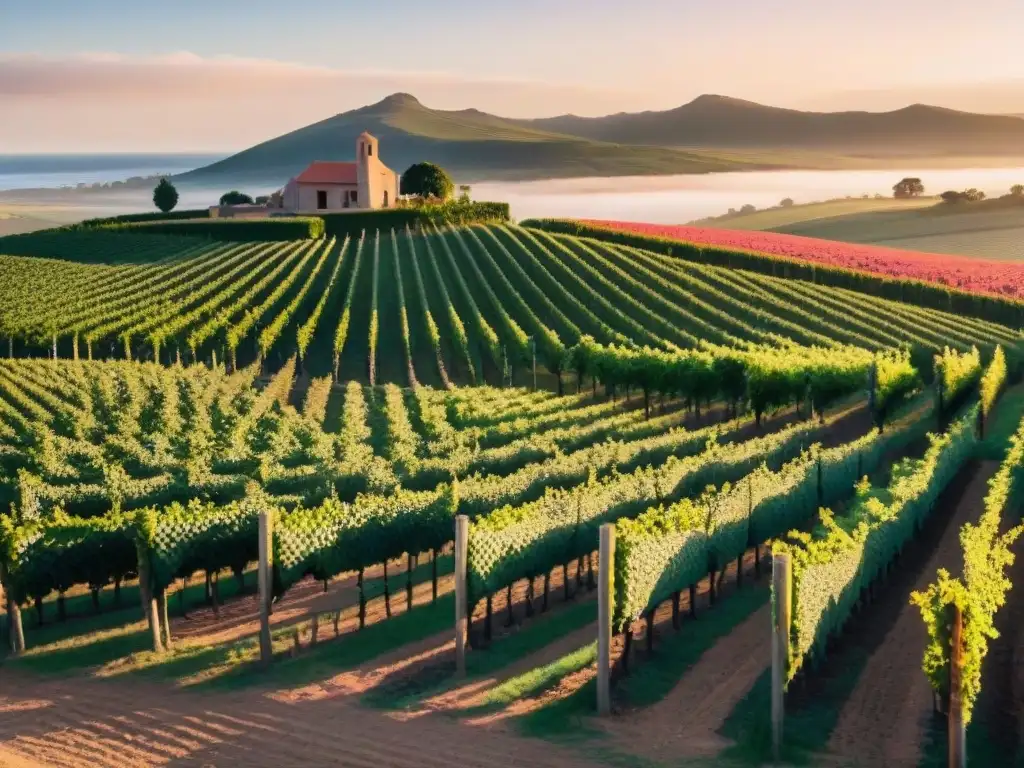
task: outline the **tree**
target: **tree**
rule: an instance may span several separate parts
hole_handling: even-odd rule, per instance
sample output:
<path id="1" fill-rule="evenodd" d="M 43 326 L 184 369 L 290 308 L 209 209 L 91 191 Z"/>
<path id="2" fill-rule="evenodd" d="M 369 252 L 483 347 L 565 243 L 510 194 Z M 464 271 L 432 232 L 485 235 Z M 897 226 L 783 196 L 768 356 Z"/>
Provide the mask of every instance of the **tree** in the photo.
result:
<path id="1" fill-rule="evenodd" d="M 435 197 L 445 201 L 453 195 L 454 185 L 451 179 L 445 171 L 434 163 L 415 163 L 408 168 L 402 176 L 400 186 L 400 193 L 404 195 L 418 195 L 422 197 Z"/>
<path id="2" fill-rule="evenodd" d="M 780 203 L 780 207 L 785 208 L 791 207 L 795 204 L 792 198 L 784 198 Z"/>
<path id="3" fill-rule="evenodd" d="M 964 191 L 949 191 L 943 192 L 940 196 L 943 202 L 950 203 L 973 202 L 979 202 L 985 199 L 985 193 L 975 188 L 971 188 Z"/>
<path id="4" fill-rule="evenodd" d="M 740 214 L 748 214 L 753 213 L 757 210 L 755 206 L 750 204 L 744 204 L 740 209 Z"/>
<path id="5" fill-rule="evenodd" d="M 270 200 L 270 195 L 264 195 L 262 196 L 258 196 L 254 198 L 254 203 L 258 205 L 265 205 L 269 204 Z"/>
<path id="6" fill-rule="evenodd" d="M 1010 194 L 1014 197 L 1024 197 L 1024 184 L 1014 184 L 1010 189 Z"/>
<path id="7" fill-rule="evenodd" d="M 163 213 L 167 213 L 174 209 L 177 204 L 179 197 L 178 193 L 174 185 L 165 178 L 162 178 L 155 188 L 153 194 L 153 201 L 155 206 Z"/>
<path id="8" fill-rule="evenodd" d="M 246 194 L 240 192 L 235 189 L 224 194 L 220 197 L 219 204 L 224 206 L 248 204 L 249 205 L 254 204 L 253 198 Z"/>
<path id="9" fill-rule="evenodd" d="M 894 198 L 909 198 L 921 195 L 925 190 L 920 178 L 910 177 L 903 179 L 893 186 Z"/>

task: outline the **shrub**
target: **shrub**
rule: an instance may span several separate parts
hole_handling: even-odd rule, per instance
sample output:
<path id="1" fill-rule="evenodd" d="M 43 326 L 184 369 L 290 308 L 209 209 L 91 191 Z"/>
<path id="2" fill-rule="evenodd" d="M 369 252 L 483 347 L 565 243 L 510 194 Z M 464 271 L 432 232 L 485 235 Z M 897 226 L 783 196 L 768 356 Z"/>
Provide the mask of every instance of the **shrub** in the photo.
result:
<path id="1" fill-rule="evenodd" d="M 494 202 L 477 202 L 457 200 L 438 204 L 428 204 L 417 206 L 323 215 L 326 235 L 340 237 L 348 235 L 357 236 L 363 231 L 379 231 L 402 230 L 419 225 L 460 225 L 479 222 L 510 221 L 509 204 Z"/>
<path id="2" fill-rule="evenodd" d="M 239 205 L 248 204 L 254 204 L 254 199 L 250 196 L 236 190 L 232 190 L 222 195 L 218 201 L 221 206 Z"/>
<path id="3" fill-rule="evenodd" d="M 163 213 L 168 213 L 176 206 L 179 198 L 177 190 L 171 182 L 166 178 L 162 178 L 154 189 L 153 196 L 154 205 Z"/>
<path id="4" fill-rule="evenodd" d="M 454 185 L 448 174 L 439 166 L 432 163 L 424 162 L 411 165 L 403 174 L 400 183 L 400 193 L 404 195 L 415 195 L 435 197 L 445 201 L 453 195 Z"/>
<path id="5" fill-rule="evenodd" d="M 106 229 L 152 234 L 170 234 L 203 237 L 213 240 L 238 242 L 261 241 L 276 241 L 320 238 L 324 236 L 324 220 L 316 217 L 274 217 L 255 219 L 216 219 L 160 222 L 122 223 L 107 225 Z"/>
<path id="6" fill-rule="evenodd" d="M 109 217 L 89 219 L 81 222 L 77 226 L 88 228 L 101 227 L 112 224 L 183 220 L 190 219 L 201 219 L 209 217 L 209 209 L 183 209 L 167 213 L 155 212 L 122 215 Z"/>

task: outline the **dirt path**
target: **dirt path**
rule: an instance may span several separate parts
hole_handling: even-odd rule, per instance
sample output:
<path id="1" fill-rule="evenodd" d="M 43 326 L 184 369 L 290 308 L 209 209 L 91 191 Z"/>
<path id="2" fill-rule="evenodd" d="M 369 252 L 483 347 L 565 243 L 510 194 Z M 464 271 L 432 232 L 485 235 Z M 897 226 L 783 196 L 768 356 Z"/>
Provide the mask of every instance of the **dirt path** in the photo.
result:
<path id="1" fill-rule="evenodd" d="M 828 744 L 829 751 L 858 765 L 917 766 L 932 710 L 932 691 L 920 667 L 927 636 L 918 608 L 909 604 L 910 592 L 928 587 L 940 566 L 958 574 L 962 568 L 959 533 L 964 522 L 976 520 L 981 511 L 989 479 L 999 467 L 997 461 L 970 464 L 953 481 L 934 512 L 936 541 L 932 547 L 926 534 L 920 543 L 924 552 L 930 552 L 918 568 L 905 560 L 892 580 L 882 588 L 880 598 L 867 610 L 868 619 L 849 641 L 870 646 L 871 654 L 841 712 Z"/>
<path id="2" fill-rule="evenodd" d="M 677 760 L 682 756 L 714 756 L 728 745 L 728 741 L 716 733 L 735 706 L 748 692 L 770 663 L 770 647 L 765 638 L 770 622 L 770 605 L 764 605 L 702 655 L 667 697 L 647 709 L 621 715 L 610 722 L 606 729 L 631 750 L 651 759 Z"/>
<path id="3" fill-rule="evenodd" d="M 473 768 L 488 768 L 499 765 L 575 768 L 590 765 L 571 751 L 495 731 L 437 719 L 403 721 L 359 707 L 342 696 L 319 701 L 283 702 L 256 691 L 233 694 L 198 694 L 125 681 L 114 683 L 85 679 L 43 679 L 23 676 L 0 668 L 0 712 L 0 764 L 23 768 L 38 765 L 70 766 L 224 766 L 244 763 L 254 768 L 300 765 L 343 765 L 358 768 L 443 767 L 456 764 Z"/>
<path id="4" fill-rule="evenodd" d="M 556 638 L 542 649 L 521 658 L 504 667 L 495 673 L 478 679 L 441 694 L 426 699 L 423 704 L 423 708 L 428 711 L 454 711 L 463 710 L 479 706 L 494 687 L 514 677 L 547 665 L 593 641 L 597 635 L 597 626 L 595 622 Z"/>
<path id="5" fill-rule="evenodd" d="M 227 601 L 215 612 L 211 606 L 203 606 L 190 610 L 187 617 L 177 616 L 171 619 L 172 636 L 177 640 L 186 640 L 207 645 L 232 641 L 257 634 L 259 627 L 259 613 L 256 593 L 250 592 Z M 307 619 L 314 613 L 325 613 L 340 610 L 349 618 L 353 608 L 359 605 L 356 573 L 346 573 L 332 580 L 325 593 L 322 583 L 307 577 L 288 590 L 275 604 L 271 619 L 272 626 L 284 626 Z M 390 606 L 393 616 L 406 611 L 406 573 L 407 561 L 405 557 L 389 561 Z M 385 617 L 383 597 L 368 599 L 366 620 L 369 625 Z M 431 593 L 431 584 L 429 580 L 414 586 L 414 606 L 427 602 L 422 597 Z M 453 577 L 449 574 L 438 576 L 438 595 L 444 595 L 454 589 Z M 383 564 L 365 569 L 364 580 L 377 580 L 383 577 Z M 173 596 L 169 598 L 169 605 L 175 605 Z M 419 563 L 429 563 L 426 555 Z"/>

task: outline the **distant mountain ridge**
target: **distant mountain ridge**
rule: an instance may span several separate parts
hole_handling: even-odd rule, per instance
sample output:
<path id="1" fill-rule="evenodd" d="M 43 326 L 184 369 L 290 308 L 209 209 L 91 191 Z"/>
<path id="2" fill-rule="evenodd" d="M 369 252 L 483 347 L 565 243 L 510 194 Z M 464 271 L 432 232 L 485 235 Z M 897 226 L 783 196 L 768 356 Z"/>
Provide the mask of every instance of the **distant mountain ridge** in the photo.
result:
<path id="1" fill-rule="evenodd" d="M 890 112 L 801 112 L 712 94 L 701 96 L 675 109 L 592 117 L 568 115 L 530 120 L 505 118 L 472 109 L 449 111 L 429 109 L 408 93 L 396 93 L 374 104 L 340 114 L 267 141 L 212 164 L 175 177 L 186 184 L 223 183 L 228 180 L 240 183 L 282 184 L 315 160 L 351 160 L 357 135 L 365 130 L 380 138 L 383 162 L 400 172 L 414 162 L 429 161 L 443 165 L 461 181 L 664 174 L 842 165 L 843 158 L 879 157 L 1024 156 L 1024 122 L 1017 117 L 975 114 L 917 104 Z"/>
<path id="2" fill-rule="evenodd" d="M 916 103 L 890 112 L 811 112 L 775 107 L 709 93 L 672 110 L 617 114 L 593 119 L 568 115 L 536 120 L 514 121 L 526 127 L 630 145 L 650 145 L 697 148 L 748 148 L 852 152 L 881 151 L 887 154 L 910 152 L 929 154 L 966 153 L 963 141 L 984 145 L 982 154 L 1024 154 L 1024 128 L 1017 117 L 975 114 Z"/>

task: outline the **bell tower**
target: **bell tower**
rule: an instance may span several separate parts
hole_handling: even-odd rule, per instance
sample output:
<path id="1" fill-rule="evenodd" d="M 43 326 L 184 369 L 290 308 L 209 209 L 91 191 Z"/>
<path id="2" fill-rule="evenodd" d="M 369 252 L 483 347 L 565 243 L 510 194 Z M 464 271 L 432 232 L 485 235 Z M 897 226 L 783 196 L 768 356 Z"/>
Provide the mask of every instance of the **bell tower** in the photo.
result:
<path id="1" fill-rule="evenodd" d="M 357 183 L 358 184 L 357 207 L 362 208 L 371 208 L 376 206 L 375 194 L 379 194 L 379 190 L 375 190 L 373 182 L 379 175 L 376 171 L 379 164 L 379 141 L 373 136 L 365 131 L 357 137 L 356 148 Z"/>

